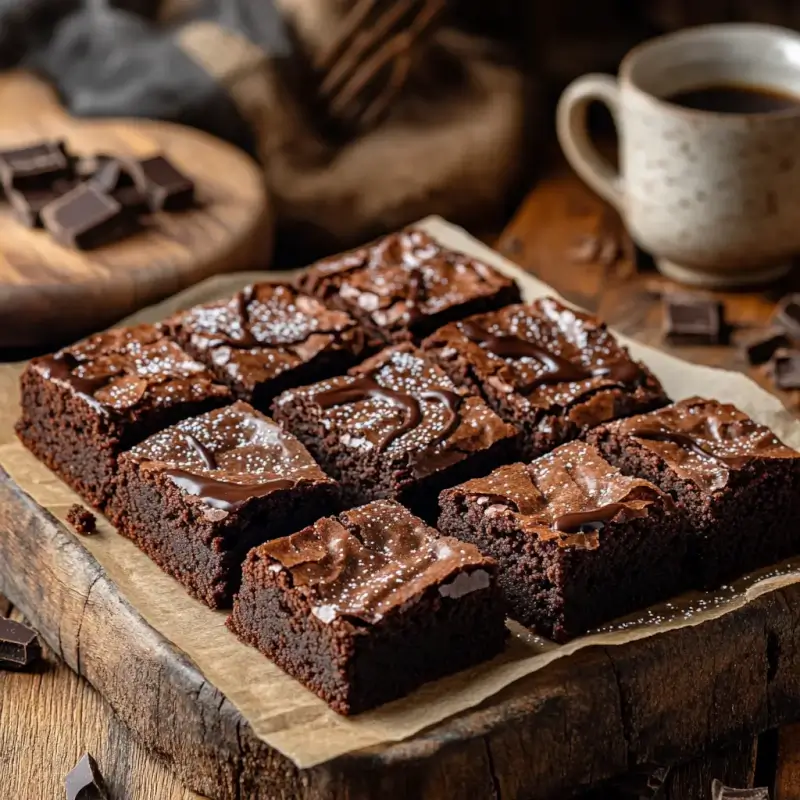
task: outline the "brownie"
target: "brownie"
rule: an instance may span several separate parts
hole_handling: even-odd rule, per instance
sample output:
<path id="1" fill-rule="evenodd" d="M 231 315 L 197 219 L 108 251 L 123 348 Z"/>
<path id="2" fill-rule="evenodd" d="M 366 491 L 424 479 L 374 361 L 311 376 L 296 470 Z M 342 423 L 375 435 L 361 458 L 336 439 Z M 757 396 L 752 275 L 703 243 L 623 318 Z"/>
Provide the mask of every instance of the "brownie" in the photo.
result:
<path id="1" fill-rule="evenodd" d="M 361 359 L 365 346 L 363 330 L 348 313 L 327 308 L 318 300 L 284 285 L 262 283 L 247 287 L 230 299 L 194 307 L 176 316 L 168 324 L 174 336 L 193 357 L 206 364 L 219 380 L 228 385 L 236 397 L 267 411 L 275 396 L 286 389 L 341 374 Z"/>
<path id="2" fill-rule="evenodd" d="M 302 290 L 349 312 L 360 321 L 375 340 L 387 344 L 413 339 L 417 341 L 446 323 L 473 314 L 498 308 L 521 299 L 516 283 L 488 265 L 464 254 L 447 249 L 421 230 L 408 229 L 390 235 L 371 244 L 318 262 L 299 277 L 298 285 Z"/>
<path id="3" fill-rule="evenodd" d="M 599 427 L 588 436 L 621 471 L 649 480 L 671 495 L 680 509 L 687 514 L 696 531 L 690 542 L 687 566 L 699 588 L 710 588 L 759 567 L 800 552 L 800 454 L 782 444 L 768 428 L 758 424 L 734 406 L 695 397 L 653 412 Z"/>
<path id="4" fill-rule="evenodd" d="M 122 534 L 131 539 L 166 572 L 181 582 L 193 595 L 213 608 L 228 607 L 241 579 L 241 565 L 248 550 L 272 538 L 283 536 L 339 509 L 339 489 L 335 481 L 326 476 L 298 440 L 248 404 L 241 402 L 181 422 L 151 437 L 121 456 L 119 462 L 120 478 L 111 509 L 112 520 Z"/>
<path id="5" fill-rule="evenodd" d="M 396 499 L 430 521 L 436 516 L 438 494 L 443 488 L 490 471 L 511 458 L 516 447 L 517 431 L 498 417 L 480 398 L 455 385 L 433 361 L 407 342 L 384 350 L 342 376 L 284 392 L 274 402 L 273 415 L 302 441 L 327 472 L 341 482 L 346 506 L 353 506 L 381 498 Z"/>
<path id="6" fill-rule="evenodd" d="M 215 382 L 212 375 L 168 337 L 159 326 L 139 325 L 98 334 L 53 354 L 32 360 L 21 376 L 22 416 L 16 427 L 20 440 L 43 462 L 79 493 L 90 504 L 102 510 L 111 495 L 118 454 L 154 433 L 184 418 L 204 412 L 232 401 L 228 388 Z"/>
<path id="7" fill-rule="evenodd" d="M 243 581 L 227 626 L 324 700 L 339 714 L 355 714 L 405 695 L 420 685 L 488 659 L 502 651 L 506 635 L 502 602 L 495 581 L 496 565 L 469 545 L 440 535 L 396 502 L 382 500 L 326 519 L 286 538 L 273 540 L 249 552 L 245 563 Z"/>
<path id="8" fill-rule="evenodd" d="M 473 480 L 441 493 L 440 531 L 472 544 L 499 563 L 499 584 L 504 593 L 511 618 L 560 643 L 609 621 L 672 596 L 685 588 L 685 579 L 681 571 L 687 534 L 685 519 L 676 511 L 672 498 L 647 481 L 626 476 L 604 459 L 596 448 L 583 442 L 570 442 L 528 465 L 519 463 L 502 467 L 487 477 Z"/>
<path id="9" fill-rule="evenodd" d="M 96 533 L 96 518 L 94 514 L 83 506 L 79 504 L 73 504 L 68 511 L 67 518 L 67 522 L 74 528 L 76 532 L 82 535 L 90 535 Z"/>
<path id="10" fill-rule="evenodd" d="M 426 340 L 422 347 L 436 359 L 458 385 L 469 387 L 480 394 L 502 418 L 523 430 L 520 458 L 527 461 L 548 452 L 558 445 L 576 438 L 590 428 L 608 420 L 657 408 L 668 401 L 657 379 L 641 363 L 635 362 L 603 324 L 593 316 L 572 310 L 553 298 L 542 298 L 528 305 L 516 305 L 447 325 Z"/>

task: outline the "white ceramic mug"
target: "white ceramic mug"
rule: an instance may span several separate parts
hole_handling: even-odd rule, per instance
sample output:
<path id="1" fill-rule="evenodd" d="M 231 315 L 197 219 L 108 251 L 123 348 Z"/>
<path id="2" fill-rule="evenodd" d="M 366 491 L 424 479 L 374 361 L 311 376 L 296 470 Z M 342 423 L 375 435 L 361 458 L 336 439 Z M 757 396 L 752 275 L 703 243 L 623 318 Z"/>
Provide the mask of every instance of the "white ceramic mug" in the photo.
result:
<path id="1" fill-rule="evenodd" d="M 773 26 L 752 24 L 721 24 L 692 28 L 648 41 L 634 48 L 622 61 L 618 78 L 595 73 L 578 78 L 563 93 L 557 110 L 557 130 L 560 143 L 573 168 L 590 186 L 620 211 L 635 242 L 653 255 L 661 272 L 684 283 L 711 286 L 745 285 L 774 279 L 789 270 L 790 256 L 800 252 L 800 102 L 785 109 L 758 113 L 733 113 L 696 110 L 671 103 L 667 98 L 681 92 L 715 86 L 752 86 L 800 97 L 800 34 Z M 589 139 L 585 115 L 590 101 L 605 102 L 614 117 L 619 136 L 619 173 L 600 155 Z"/>

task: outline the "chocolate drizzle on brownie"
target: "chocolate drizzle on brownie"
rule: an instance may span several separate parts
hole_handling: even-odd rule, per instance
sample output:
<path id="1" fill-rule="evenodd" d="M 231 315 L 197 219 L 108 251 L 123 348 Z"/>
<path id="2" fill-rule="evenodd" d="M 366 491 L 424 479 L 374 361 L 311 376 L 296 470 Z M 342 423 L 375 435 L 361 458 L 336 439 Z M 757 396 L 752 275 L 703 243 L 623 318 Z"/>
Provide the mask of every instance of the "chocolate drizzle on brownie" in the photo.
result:
<path id="1" fill-rule="evenodd" d="M 422 414 L 418 400 L 412 395 L 382 386 L 370 374 L 356 379 L 350 384 L 321 392 L 315 396 L 315 401 L 324 409 L 374 398 L 382 399 L 404 409 L 406 413 L 405 419 L 382 438 L 378 445 L 378 450 L 385 450 L 390 444 L 401 436 L 417 427 L 422 421 Z M 420 397 L 425 400 L 439 400 L 445 405 L 449 413 L 449 420 L 445 427 L 430 444 L 430 446 L 446 439 L 457 429 L 460 423 L 459 409 L 462 398 L 457 392 L 441 389 L 432 389 L 420 392 Z"/>
<path id="2" fill-rule="evenodd" d="M 129 451 L 129 457 L 140 462 L 145 470 L 160 471 L 183 492 L 198 498 L 211 507 L 227 511 L 235 510 L 251 499 L 261 498 L 275 491 L 291 489 L 301 483 L 330 482 L 299 441 L 284 431 L 270 419 L 242 401 L 198 417 L 186 420 L 156 435 Z"/>
<path id="3" fill-rule="evenodd" d="M 646 425 L 642 423 L 627 431 L 631 436 L 642 439 L 654 441 L 669 442 L 673 443 L 704 458 L 718 461 L 735 468 L 741 468 L 749 459 L 745 456 L 727 456 L 716 454 L 689 435 L 679 431 L 669 430 L 662 427 Z"/>
<path id="4" fill-rule="evenodd" d="M 298 481 L 287 479 L 277 478 L 255 483 L 237 483 L 219 480 L 206 475 L 201 475 L 177 468 L 173 468 L 163 471 L 176 486 L 188 494 L 199 497 L 211 507 L 227 511 L 235 510 L 252 499 L 263 497 L 275 491 L 292 489 Z"/>
<path id="5" fill-rule="evenodd" d="M 304 587 L 313 599 L 312 613 L 323 623 L 330 623 L 339 616 L 352 617 L 375 623 L 389 611 L 415 599 L 429 586 L 438 586 L 443 597 L 456 597 L 490 586 L 491 565 L 474 546 L 439 536 L 399 504 L 389 501 L 378 501 L 344 513 L 338 518 L 327 518 L 292 536 L 264 544 L 258 551 L 291 573 L 294 587 Z M 464 569 L 471 569 L 466 581 Z"/>
<path id="6" fill-rule="evenodd" d="M 75 374 L 75 370 L 79 368 L 81 363 L 73 354 L 67 351 L 62 351 L 51 356 L 44 357 L 40 362 L 43 368 L 43 377 L 63 382 L 69 384 L 73 390 L 98 410 L 105 411 L 104 404 L 97 400 L 94 395 L 98 391 L 109 384 L 112 380 L 119 375 L 119 370 L 106 372 L 90 377 Z"/>
<path id="7" fill-rule="evenodd" d="M 512 334 L 492 334 L 474 321 L 468 320 L 460 323 L 460 328 L 469 339 L 497 357 L 513 359 L 532 358 L 545 366 L 547 370 L 518 388 L 524 393 L 532 391 L 542 385 L 566 382 L 577 382 L 594 378 L 608 378 L 616 382 L 626 384 L 633 383 L 639 376 L 641 371 L 635 363 L 627 359 L 617 361 L 608 365 L 589 367 L 575 363 L 532 342 Z"/>
<path id="8" fill-rule="evenodd" d="M 211 470 L 217 469 L 218 465 L 214 453 L 197 439 L 195 436 L 188 432 L 184 432 L 184 435 L 192 448 L 202 460 L 207 468 Z"/>
<path id="9" fill-rule="evenodd" d="M 583 533 L 602 530 L 611 519 L 626 508 L 625 503 L 612 503 L 598 508 L 582 511 L 570 512 L 562 514 L 555 519 L 553 525 L 556 530 L 567 533 Z"/>

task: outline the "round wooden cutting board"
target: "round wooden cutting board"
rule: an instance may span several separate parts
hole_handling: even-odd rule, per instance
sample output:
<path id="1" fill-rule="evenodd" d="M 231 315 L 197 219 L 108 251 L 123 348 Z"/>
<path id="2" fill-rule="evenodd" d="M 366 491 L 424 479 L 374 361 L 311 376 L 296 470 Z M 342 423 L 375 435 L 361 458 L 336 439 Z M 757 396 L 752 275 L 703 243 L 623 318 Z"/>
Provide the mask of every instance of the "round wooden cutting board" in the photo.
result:
<path id="1" fill-rule="evenodd" d="M 0 150 L 46 139 L 64 138 L 70 151 L 80 155 L 107 154 L 140 157 L 163 153 L 196 183 L 198 208 L 189 211 L 154 214 L 143 231 L 129 238 L 86 253 L 61 246 L 42 230 L 29 230 L 13 218 L 9 205 L 0 200 L 0 347 L 39 347 L 61 344 L 107 326 L 139 308 L 155 302 L 213 274 L 268 266 L 274 234 L 262 173 L 255 162 L 239 150 L 202 132 L 167 123 L 130 119 L 78 120 L 65 114 L 51 89 L 28 73 L 14 72 L 0 75 Z"/>

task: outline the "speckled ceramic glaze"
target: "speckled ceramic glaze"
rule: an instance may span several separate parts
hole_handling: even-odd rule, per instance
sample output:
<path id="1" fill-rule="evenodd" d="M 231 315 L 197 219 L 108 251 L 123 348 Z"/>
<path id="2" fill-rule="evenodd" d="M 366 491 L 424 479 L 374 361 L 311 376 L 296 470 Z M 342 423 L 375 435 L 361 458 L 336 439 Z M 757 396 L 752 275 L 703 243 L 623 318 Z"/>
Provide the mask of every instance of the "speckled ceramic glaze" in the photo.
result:
<path id="1" fill-rule="evenodd" d="M 768 280 L 786 272 L 790 256 L 800 251 L 800 106 L 774 112 L 739 114 L 692 110 L 662 99 L 687 90 L 723 84 L 761 86 L 800 96 L 800 34 L 767 25 L 707 25 L 662 37 L 638 46 L 623 60 L 618 80 L 606 75 L 586 75 L 569 86 L 560 100 L 557 119 L 559 140 L 572 166 L 591 186 L 620 210 L 635 241 L 655 256 L 659 268 L 669 276 L 688 283 L 708 285 L 740 285 Z M 593 99 L 608 104 L 616 120 L 620 143 L 620 174 L 601 158 L 589 140 L 586 128 L 586 108 Z"/>

